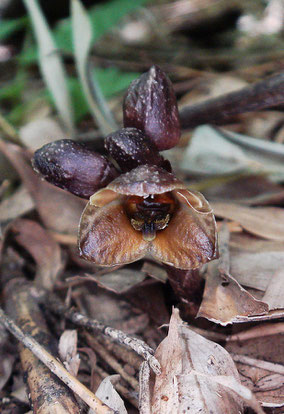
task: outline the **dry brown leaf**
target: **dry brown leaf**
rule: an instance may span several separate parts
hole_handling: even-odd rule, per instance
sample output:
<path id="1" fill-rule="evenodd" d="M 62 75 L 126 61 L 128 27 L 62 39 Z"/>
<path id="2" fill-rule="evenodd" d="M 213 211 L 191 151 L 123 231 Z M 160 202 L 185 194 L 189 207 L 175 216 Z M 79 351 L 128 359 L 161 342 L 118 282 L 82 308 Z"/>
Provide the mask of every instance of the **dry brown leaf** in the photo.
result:
<path id="1" fill-rule="evenodd" d="M 0 369 L 0 391 L 1 391 L 9 379 L 11 375 L 13 370 L 13 366 L 15 358 L 13 355 L 7 353 L 1 352 Z"/>
<path id="2" fill-rule="evenodd" d="M 78 373 L 80 362 L 80 358 L 77 352 L 77 330 L 65 330 L 62 334 L 59 341 L 58 351 L 61 359 L 63 362 L 65 367 L 72 375 L 76 377 Z"/>
<path id="3" fill-rule="evenodd" d="M 17 171 L 33 199 L 36 205 L 38 211 L 44 224 L 50 229 L 57 232 L 77 235 L 78 225 L 82 211 L 86 203 L 85 200 L 79 198 L 58 188 L 51 185 L 44 181 L 34 172 L 29 164 L 29 160 L 25 151 L 20 147 L 16 145 L 6 143 L 0 140 L 0 149 L 13 165 Z"/>
<path id="4" fill-rule="evenodd" d="M 267 313 L 269 309 L 267 304 L 256 299 L 239 284 L 229 273 L 230 266 L 229 249 L 229 232 L 225 222 L 219 234 L 219 241 L 220 259 L 216 261 L 209 263 L 206 275 L 206 283 L 202 302 L 197 316 L 206 318 L 222 325 L 226 325 L 234 322 L 247 321 L 250 316 L 257 315 L 262 315 Z"/>
<path id="5" fill-rule="evenodd" d="M 46 144 L 60 139 L 65 139 L 70 138 L 55 119 L 48 117 L 41 117 L 33 120 L 25 125 L 19 129 L 19 137 L 21 141 L 27 147 L 32 150 L 36 150 Z"/>
<path id="6" fill-rule="evenodd" d="M 64 269 L 65 265 L 65 260 L 62 254 L 61 248 L 47 232 L 46 230 L 37 223 L 33 221 L 25 219 L 18 219 L 12 223 L 11 229 L 15 235 L 16 241 L 26 249 L 31 255 L 35 261 L 37 266 L 36 276 L 35 278 L 38 285 L 47 289 L 52 289 L 57 279 Z"/>
<path id="7" fill-rule="evenodd" d="M 242 285 L 263 291 L 266 290 L 271 279 L 276 272 L 284 267 L 284 243 L 282 242 L 261 239 L 251 235 L 243 233 L 235 234 L 231 233 L 230 244 L 230 274 Z"/>
<path id="8" fill-rule="evenodd" d="M 198 313 L 197 317 L 202 317 L 225 326 L 228 324 L 236 322 L 244 322 L 248 321 L 250 316 L 266 314 L 268 311 L 268 305 L 256 299 L 248 292 L 233 278 L 228 273 L 225 277 L 218 271 L 218 263 L 212 263 L 208 268 L 206 275 L 206 282 L 203 299 Z"/>
<path id="9" fill-rule="evenodd" d="M 259 208 L 253 207 L 247 207 L 231 203 L 218 203 L 211 203 L 215 216 L 224 218 L 238 222 L 244 229 L 251 233 L 264 238 L 273 240 L 284 241 L 284 209 L 273 207 L 263 207 Z"/>
<path id="10" fill-rule="evenodd" d="M 126 292 L 133 287 L 144 280 L 146 276 L 144 272 L 133 269 L 125 268 L 121 268 L 113 272 L 109 272 L 103 275 L 99 275 L 95 274 L 91 275 L 92 280 L 94 281 L 101 287 L 118 294 L 121 294 Z"/>
<path id="11" fill-rule="evenodd" d="M 272 310 L 279 309 L 283 309 L 284 307 L 284 273 L 283 268 L 281 268 L 273 275 L 269 284 L 262 299 L 265 302 L 269 305 L 269 309 Z"/>
<path id="12" fill-rule="evenodd" d="M 279 407 L 284 406 L 284 399 L 283 395 L 284 391 L 284 369 L 283 365 L 273 363 L 241 355 L 233 354 L 233 358 L 235 362 L 239 372 L 242 384 L 249 388 L 255 395 L 259 402 L 266 407 Z"/>
<path id="13" fill-rule="evenodd" d="M 190 329 L 180 319 L 178 310 L 174 308 L 170 323 L 168 335 L 159 346 L 155 354 L 161 365 L 162 369 L 161 375 L 156 377 L 152 391 L 152 414 L 183 413 L 189 412 L 193 414 L 198 413 L 239 414 L 243 412 L 243 405 L 240 399 L 245 399 L 259 413 L 263 413 L 251 392 L 240 384 L 238 372 L 229 354 L 219 345 L 206 339 Z"/>
<path id="14" fill-rule="evenodd" d="M 0 204 L 0 222 L 5 224 L 10 221 L 27 213 L 31 211 L 34 207 L 34 203 L 28 191 L 24 186 L 20 186 L 11 196 L 4 200 Z"/>
<path id="15" fill-rule="evenodd" d="M 101 383 L 97 391 L 96 392 L 96 396 L 119 414 L 127 414 L 127 412 L 124 403 L 122 399 L 115 389 L 113 385 L 113 384 L 117 383 L 120 378 L 120 375 L 111 375 L 113 376 L 106 377 Z M 95 414 L 93 410 L 89 410 L 89 414 Z"/>

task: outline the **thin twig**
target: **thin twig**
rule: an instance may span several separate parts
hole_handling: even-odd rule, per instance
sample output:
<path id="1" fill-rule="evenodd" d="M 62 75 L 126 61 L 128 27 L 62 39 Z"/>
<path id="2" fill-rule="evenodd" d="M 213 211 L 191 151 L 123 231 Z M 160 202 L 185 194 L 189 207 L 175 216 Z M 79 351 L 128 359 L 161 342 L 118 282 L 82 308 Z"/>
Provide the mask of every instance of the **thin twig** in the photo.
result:
<path id="1" fill-rule="evenodd" d="M 139 413 L 142 414 L 150 414 L 151 412 L 150 395 L 150 387 L 149 383 L 150 379 L 150 371 L 148 363 L 145 360 L 141 365 L 139 375 Z"/>
<path id="2" fill-rule="evenodd" d="M 282 375 L 284 375 L 284 366 L 279 364 L 274 363 L 258 359 L 255 359 L 244 355 L 240 355 L 231 353 L 231 355 L 234 361 L 238 363 L 251 366 L 257 368 L 265 370 Z"/>
<path id="3" fill-rule="evenodd" d="M 97 413 L 102 414 L 110 414 L 115 412 L 94 395 L 89 389 L 82 384 L 65 369 L 61 363 L 48 352 L 35 340 L 31 336 L 27 335 L 16 325 L 14 321 L 7 316 L 0 307 L 0 323 L 4 325 L 9 332 L 13 335 L 31 351 L 35 355 L 57 376 L 74 392 L 91 408 Z"/>
<path id="4" fill-rule="evenodd" d="M 134 350 L 137 354 L 142 356 L 149 364 L 152 369 L 156 375 L 160 375 L 161 371 L 160 364 L 154 356 L 154 350 L 150 347 L 143 341 L 137 338 L 131 337 L 127 335 L 123 332 L 119 330 L 105 325 L 97 320 L 91 319 L 80 313 L 72 309 L 67 308 L 62 302 L 53 295 L 49 294 L 43 299 L 46 301 L 45 303 L 51 311 L 70 320 L 75 324 L 79 326 L 94 330 L 97 330 L 119 343 L 127 346 Z"/>
<path id="5" fill-rule="evenodd" d="M 130 375 L 124 370 L 122 366 L 104 347 L 91 335 L 86 332 L 85 337 L 89 345 L 101 358 L 125 380 L 136 392 L 138 392 L 139 386 L 138 382 L 134 377 Z"/>
<path id="6" fill-rule="evenodd" d="M 284 72 L 283 72 L 241 89 L 212 99 L 207 100 L 198 104 L 184 107 L 180 112 L 181 125 L 185 128 L 193 128 L 202 124 L 207 124 L 222 125 L 228 122 L 233 116 L 247 112 L 256 111 L 277 106 L 284 103 Z"/>

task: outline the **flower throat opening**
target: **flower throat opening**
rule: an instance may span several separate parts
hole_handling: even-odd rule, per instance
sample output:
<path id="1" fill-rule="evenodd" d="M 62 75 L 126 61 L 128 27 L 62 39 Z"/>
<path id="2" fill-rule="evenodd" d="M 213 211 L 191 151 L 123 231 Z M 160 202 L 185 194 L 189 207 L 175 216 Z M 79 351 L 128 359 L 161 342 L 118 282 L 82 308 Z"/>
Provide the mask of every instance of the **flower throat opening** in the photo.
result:
<path id="1" fill-rule="evenodd" d="M 135 230 L 141 231 L 145 241 L 151 241 L 155 239 L 156 235 L 156 231 L 164 229 L 168 225 L 176 206 L 176 202 L 170 192 L 161 194 L 151 195 L 146 198 L 135 196 L 129 196 L 125 202 L 125 207 L 126 213 L 130 220 L 131 224 Z"/>

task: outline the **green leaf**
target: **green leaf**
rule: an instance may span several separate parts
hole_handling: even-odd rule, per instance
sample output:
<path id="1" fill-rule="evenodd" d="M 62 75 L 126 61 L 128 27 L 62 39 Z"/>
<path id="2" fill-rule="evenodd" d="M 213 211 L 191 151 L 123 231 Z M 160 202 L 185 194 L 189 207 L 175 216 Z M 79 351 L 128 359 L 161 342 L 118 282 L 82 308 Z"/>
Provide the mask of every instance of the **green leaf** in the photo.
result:
<path id="1" fill-rule="evenodd" d="M 89 17 L 93 34 L 93 41 L 97 40 L 109 30 L 119 23 L 120 20 L 127 14 L 136 10 L 146 4 L 150 0 L 110 0 L 112 1 L 105 2 L 101 5 L 96 6 L 88 10 Z M 57 44 L 60 49 L 71 52 L 72 50 L 72 31 L 70 19 L 64 19 L 57 25 L 54 33 Z"/>
<path id="2" fill-rule="evenodd" d="M 29 20 L 25 17 L 21 18 L 15 19 L 0 20 L 0 40 L 3 40 L 15 32 L 26 27 Z"/>
<path id="3" fill-rule="evenodd" d="M 59 55 L 54 42 L 51 31 L 39 6 L 37 0 L 23 0 L 30 15 L 34 29 L 39 48 L 39 62 L 42 74 L 49 89 L 53 97 L 55 105 L 64 123 L 72 135 L 74 130 L 73 121 L 73 114 L 69 95 L 66 83 L 66 77 L 61 57 Z"/>

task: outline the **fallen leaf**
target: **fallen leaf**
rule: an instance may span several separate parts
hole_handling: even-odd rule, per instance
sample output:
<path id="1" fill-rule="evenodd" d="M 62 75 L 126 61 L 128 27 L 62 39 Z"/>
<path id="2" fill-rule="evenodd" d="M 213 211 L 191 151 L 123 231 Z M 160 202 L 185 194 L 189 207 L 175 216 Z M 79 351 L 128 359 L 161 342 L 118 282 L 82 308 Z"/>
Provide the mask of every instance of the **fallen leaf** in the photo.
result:
<path id="1" fill-rule="evenodd" d="M 10 221 L 27 213 L 34 209 L 35 206 L 33 200 L 30 195 L 28 191 L 24 186 L 20 186 L 11 196 L 3 200 L 0 204 L 0 220 L 1 224 L 5 224 Z"/>
<path id="2" fill-rule="evenodd" d="M 91 275 L 93 281 L 94 281 L 101 287 L 118 294 L 121 294 L 126 292 L 137 284 L 142 282 L 146 277 L 145 273 L 136 269 L 122 268 L 113 272 L 109 272 L 103 275 L 99 275 L 95 274 Z"/>
<path id="3" fill-rule="evenodd" d="M 203 176 L 210 174 L 218 175 L 231 174 L 242 172 L 247 172 L 257 174 L 259 173 L 268 175 L 277 181 L 283 181 L 284 173 L 284 147 L 282 144 L 254 138 L 231 132 L 223 129 L 218 129 L 207 125 L 196 128 L 190 143 L 185 153 L 180 167 L 186 171 Z"/>
<path id="4" fill-rule="evenodd" d="M 0 369 L 0 391 L 1 391 L 9 379 L 11 375 L 13 370 L 13 366 L 15 358 L 13 355 L 7 353 L 2 350 L 1 354 Z"/>
<path id="5" fill-rule="evenodd" d="M 202 302 L 197 316 L 206 318 L 222 325 L 226 325 L 234 322 L 247 321 L 250 316 L 266 314 L 269 309 L 267 304 L 256 299 L 239 284 L 229 273 L 230 266 L 229 247 L 229 232 L 225 222 L 219 234 L 219 244 L 220 258 L 216 261 L 209 263 L 207 271 L 205 275 L 206 281 Z"/>
<path id="6" fill-rule="evenodd" d="M 183 413 L 188 412 L 194 413 L 228 414 L 239 414 L 243 412 L 243 404 L 241 399 L 245 399 L 258 413 L 263 413 L 254 396 L 249 390 L 241 385 L 238 373 L 233 361 L 229 354 L 219 345 L 206 339 L 190 329 L 180 319 L 178 310 L 174 309 L 170 322 L 168 335 L 157 348 L 155 355 L 161 364 L 162 374 L 156 377 L 152 389 L 152 414 Z"/>
<path id="7" fill-rule="evenodd" d="M 44 181 L 34 172 L 29 164 L 30 160 L 26 152 L 20 147 L 16 145 L 7 143 L 0 140 L 0 150 L 9 160 L 17 171 L 25 186 L 28 190 L 35 203 L 42 220 L 46 227 L 57 232 L 77 235 L 80 217 L 86 203 L 86 201 L 62 190 Z"/>
<path id="8" fill-rule="evenodd" d="M 57 140 L 70 138 L 68 134 L 61 128 L 59 124 L 56 120 L 51 118 L 46 117 L 44 118 L 36 119 L 28 123 L 19 129 L 19 137 L 22 143 L 28 148 L 34 151 L 38 149 L 44 145 Z"/>
<path id="9" fill-rule="evenodd" d="M 280 309 L 284 309 L 284 273 L 283 268 L 281 268 L 276 272 L 275 272 L 271 279 L 263 297 L 262 300 L 268 304 L 270 310 Z"/>
<path id="10" fill-rule="evenodd" d="M 72 375 L 76 377 L 78 373 L 80 362 L 80 358 L 77 352 L 77 330 L 65 330 L 60 337 L 58 349 L 59 355 L 65 367 Z"/>
<path id="11" fill-rule="evenodd" d="M 249 234 L 241 233 L 231 233 L 230 242 L 230 273 L 241 285 L 259 290 L 265 292 L 271 279 L 275 273 L 284 267 L 284 243 L 282 242 L 261 239 Z"/>
<path id="12" fill-rule="evenodd" d="M 33 221 L 25 219 L 18 219 L 12 223 L 11 229 L 15 236 L 15 240 L 29 252 L 35 261 L 37 266 L 35 280 L 38 285 L 47 289 L 52 289 L 57 279 L 64 269 L 65 265 L 65 260 L 63 257 L 60 246 L 55 241 L 46 231 L 46 230 L 37 223 Z"/>
<path id="13" fill-rule="evenodd" d="M 95 395 L 102 401 L 115 411 L 116 413 L 121 414 L 127 414 L 127 412 L 124 403 L 122 399 L 115 389 L 113 385 L 113 384 L 117 383 L 120 378 L 120 375 L 113 375 L 106 377 L 101 383 Z M 89 410 L 89 414 L 95 414 L 93 410 Z"/>
<path id="14" fill-rule="evenodd" d="M 246 230 L 251 233 L 266 239 L 284 241 L 284 211 L 282 208 L 272 207 L 247 207 L 231 203 L 219 203 L 213 202 L 211 205 L 216 216 L 235 221 L 241 225 Z"/>

